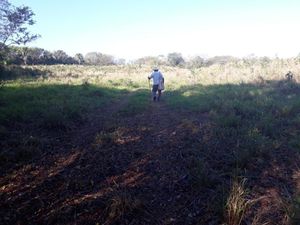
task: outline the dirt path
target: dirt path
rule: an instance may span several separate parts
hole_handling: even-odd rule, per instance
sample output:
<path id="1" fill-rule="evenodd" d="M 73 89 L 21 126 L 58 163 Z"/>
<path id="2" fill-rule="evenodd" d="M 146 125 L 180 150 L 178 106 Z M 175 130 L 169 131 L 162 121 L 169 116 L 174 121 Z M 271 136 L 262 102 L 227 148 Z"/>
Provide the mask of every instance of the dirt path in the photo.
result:
<path id="1" fill-rule="evenodd" d="M 147 111 L 132 117 L 122 118 L 116 116 L 106 120 L 105 132 L 97 143 L 90 142 L 83 154 L 82 150 L 78 165 L 81 170 L 79 181 L 89 179 L 93 184 L 97 183 L 100 187 L 93 191 L 78 195 L 73 201 L 76 208 L 81 206 L 82 202 L 94 202 L 95 198 L 105 206 L 103 210 L 94 213 L 93 217 L 105 224 L 113 224 L 119 221 L 137 221 L 133 224 L 185 223 L 187 217 L 191 224 L 200 212 L 195 203 L 198 199 L 193 198 L 188 179 L 190 158 L 186 160 L 184 154 L 192 154 L 186 146 L 190 145 L 190 141 L 183 142 L 188 135 L 189 139 L 208 119 L 204 116 L 197 118 L 193 114 L 177 114 L 169 108 L 166 103 L 168 96 L 159 102 L 151 102 Z M 113 115 L 127 103 L 126 98 L 108 111 Z M 72 171 L 70 177 L 76 176 L 76 171 Z M 100 125 L 94 126 L 99 129 Z"/>
<path id="2" fill-rule="evenodd" d="M 88 119 L 89 118 L 87 123 L 79 129 L 75 131 L 71 134 L 67 134 L 73 139 L 71 141 L 73 146 L 80 147 L 87 147 L 85 146 L 92 142 L 95 137 L 95 133 L 103 131 L 107 128 L 109 122 L 110 124 L 114 119 L 113 115 L 114 115 L 121 109 L 128 104 L 129 99 L 135 94 L 135 92 L 139 90 L 140 89 L 135 89 L 123 96 L 119 100 L 113 101 L 110 105 L 106 107 L 102 107 L 93 112 L 93 114 L 89 115 Z"/>
<path id="3" fill-rule="evenodd" d="M 181 161 L 182 153 L 180 149 L 184 146 L 176 145 L 176 139 L 181 139 L 184 135 L 177 132 L 185 132 L 184 127 L 177 131 L 185 115 L 180 116 L 168 108 L 164 99 L 160 102 L 151 102 L 147 111 L 132 117 L 122 118 L 118 117 L 117 113 L 122 107 L 126 107 L 128 100 L 134 93 L 134 91 L 109 107 L 95 112 L 90 118 L 89 122 L 79 129 L 64 139 L 70 149 L 57 148 L 50 153 L 44 155 L 39 162 L 32 163 L 9 175 L 4 188 L 6 207 L 10 213 L 4 216 L 4 225 L 13 222 L 19 223 L 44 223 L 51 224 L 55 223 L 72 224 L 76 222 L 85 224 L 85 220 L 107 224 L 112 224 L 118 221 L 136 220 L 136 224 L 147 224 L 154 220 L 161 221 L 166 220 L 175 221 L 177 211 L 185 205 L 177 206 L 183 197 L 179 189 L 175 191 L 176 184 L 187 175 L 184 166 Z M 136 210 L 141 214 L 140 216 L 136 215 Z M 24 221 L 24 214 L 28 215 Z M 179 149 L 177 153 L 173 151 Z M 186 211 L 186 216 L 190 215 Z"/>

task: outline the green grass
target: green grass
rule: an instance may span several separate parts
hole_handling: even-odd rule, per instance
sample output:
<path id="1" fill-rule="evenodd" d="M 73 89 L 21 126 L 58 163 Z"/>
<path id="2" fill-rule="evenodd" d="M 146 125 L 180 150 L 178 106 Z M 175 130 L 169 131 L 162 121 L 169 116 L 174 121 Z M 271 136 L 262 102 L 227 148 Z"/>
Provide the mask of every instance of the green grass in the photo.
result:
<path id="1" fill-rule="evenodd" d="M 179 74 L 186 71 L 181 69 L 175 70 L 171 68 L 165 68 L 166 73 L 167 105 L 175 110 L 207 114 L 213 125 L 213 137 L 218 144 L 221 140 L 226 149 L 235 149 L 234 158 L 238 158 L 238 164 L 245 165 L 250 156 L 263 155 L 274 147 L 278 148 L 284 146 L 295 149 L 299 149 L 300 103 L 299 95 L 300 89 L 297 83 L 281 81 L 264 81 L 264 83 L 218 84 L 205 85 L 195 82 L 198 75 L 194 74 L 192 83 L 189 82 L 189 74 Z M 3 137 L 8 133 L 8 129 L 18 123 L 29 124 L 35 124 L 36 127 L 51 130 L 67 130 L 86 120 L 89 113 L 98 108 L 104 107 L 115 100 L 124 98 L 120 106 L 117 110 L 116 115 L 122 117 L 130 117 L 143 112 L 148 109 L 150 96 L 146 76 L 147 68 L 124 67 L 107 67 L 55 66 L 45 66 L 47 67 L 28 68 L 27 70 L 37 69 L 45 73 L 49 70 L 49 76 L 16 80 L 4 83 L 0 90 L 0 132 Z"/>
<path id="2" fill-rule="evenodd" d="M 191 153 L 190 161 L 187 166 L 192 183 L 193 191 L 219 186 L 221 190 L 214 196 L 222 196 L 223 186 L 219 179 L 225 177 L 246 176 L 245 172 L 251 163 L 262 164 L 266 163 L 271 153 L 278 151 L 299 151 L 300 147 L 300 87 L 298 83 L 278 80 L 279 72 L 273 79 L 256 82 L 257 76 L 252 77 L 253 73 L 244 73 L 248 69 L 243 66 L 238 70 L 238 66 L 228 65 L 232 70 L 232 77 L 227 77 L 224 81 L 225 68 L 215 66 L 197 71 L 191 76 L 188 70 L 165 67 L 166 91 L 163 97 L 164 103 L 173 112 L 180 114 L 182 112 L 194 114 L 196 118 L 207 118 L 207 124 L 203 125 L 197 134 L 190 134 L 183 139 L 183 147 L 188 148 Z M 0 88 L 0 138 L 5 154 L 0 153 L 0 162 L 10 161 L 14 163 L 26 159 L 30 159 L 49 143 L 38 134 L 50 132 L 65 132 L 69 130 L 76 129 L 89 119 L 89 115 L 94 115 L 96 109 L 98 114 L 105 108 L 112 109 L 112 113 L 107 116 L 108 120 L 112 118 L 125 119 L 129 121 L 138 115 L 143 115 L 152 105 L 147 77 L 150 69 L 146 67 L 138 68 L 131 66 L 124 67 L 59 66 L 32 67 L 41 71 L 42 76 L 16 80 L 6 81 Z M 99 133 L 96 140 L 101 147 L 111 144 L 117 137 L 117 133 L 104 131 Z M 219 212 L 223 205 L 220 200 L 216 204 Z M 294 206 L 298 207 L 300 199 L 296 199 Z M 23 130 L 16 132 L 21 126 Z M 240 81 L 250 81 L 246 83 Z"/>
<path id="3" fill-rule="evenodd" d="M 0 109 L 0 124 L 8 126 L 17 122 L 26 123 L 35 123 L 48 128 L 62 128 L 73 122 L 80 122 L 86 119 L 85 115 L 89 112 L 106 104 L 121 95 L 124 91 L 114 89 L 110 89 L 87 84 L 79 85 L 54 84 L 34 83 L 26 83 L 22 84 L 13 84 L 0 88 L 0 103 L 2 106 Z"/>
<path id="4" fill-rule="evenodd" d="M 17 163 L 24 162 L 38 156 L 41 152 L 46 150 L 52 144 L 51 139 L 52 137 L 71 130 L 75 130 L 91 118 L 88 117 L 95 114 L 95 109 L 99 113 L 109 104 L 111 104 L 123 95 L 128 91 L 110 87 L 111 88 L 86 83 L 79 85 L 71 85 L 59 83 L 48 83 L 37 81 L 32 81 L 24 80 L 21 82 L 17 81 L 11 82 L 0 88 L 0 139 L 1 143 L 0 160 L 1 163 Z M 36 140 L 34 145 L 32 140 Z M 50 138 L 44 138 L 45 136 Z"/>
<path id="5" fill-rule="evenodd" d="M 223 174 L 232 177 L 244 177 L 249 175 L 246 171 L 251 170 L 251 166 L 262 167 L 269 163 L 269 159 L 277 152 L 300 151 L 300 100 L 299 96 L 300 92 L 300 84 L 283 80 L 279 81 L 273 81 L 267 81 L 263 84 L 258 84 L 252 83 L 239 85 L 235 84 L 207 85 L 198 84 L 188 86 L 186 85 L 179 88 L 170 93 L 167 103 L 172 109 L 181 112 L 191 112 L 200 117 L 205 113 L 208 117 L 211 125 L 207 128 L 203 127 L 202 136 L 208 136 L 207 140 L 200 139 L 200 146 L 197 151 L 203 153 L 200 161 L 195 164 L 191 171 L 191 175 L 194 179 L 194 182 L 202 187 L 209 185 L 213 176 L 210 170 L 214 171 L 213 168 L 222 165 L 217 174 Z M 299 199 L 297 198 L 290 203 L 291 212 L 287 215 L 292 224 L 299 224 Z"/>
<path id="6" fill-rule="evenodd" d="M 235 128 L 239 129 L 248 128 L 257 128 L 261 134 L 273 138 L 278 138 L 287 129 L 299 124 L 300 106 L 300 99 L 297 97 L 300 92 L 300 86 L 296 85 L 282 88 L 272 84 L 264 86 L 259 86 L 251 84 L 246 85 L 231 85 L 195 86 L 185 87 L 177 91 L 171 93 L 167 103 L 175 109 L 198 112 L 205 112 L 209 113 L 211 119 L 221 128 Z M 280 134 L 274 128 L 280 128 Z M 190 93 L 188 96 L 186 93 Z"/>
<path id="7" fill-rule="evenodd" d="M 127 117 L 129 116 L 133 116 L 143 112 L 144 111 L 149 107 L 150 99 L 150 95 L 149 91 L 144 89 L 140 89 L 133 94 L 128 97 L 125 96 L 125 98 L 129 98 L 124 100 L 125 104 L 123 104 L 119 110 L 118 109 L 117 115 L 122 117 L 123 116 Z"/>

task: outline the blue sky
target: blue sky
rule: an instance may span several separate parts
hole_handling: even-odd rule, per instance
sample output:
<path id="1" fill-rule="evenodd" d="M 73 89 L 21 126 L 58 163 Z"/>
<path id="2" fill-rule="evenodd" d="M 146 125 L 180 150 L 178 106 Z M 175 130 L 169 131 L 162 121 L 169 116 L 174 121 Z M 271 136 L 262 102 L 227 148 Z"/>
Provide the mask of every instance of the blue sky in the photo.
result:
<path id="1" fill-rule="evenodd" d="M 295 56 L 300 52 L 300 0 L 294 0 L 166 0 L 66 0 L 9 0 L 15 5 L 25 5 L 31 7 L 35 14 L 36 24 L 30 29 L 34 32 L 41 34 L 41 38 L 30 45 L 44 48 L 52 51 L 60 49 L 71 55 L 79 52 L 85 54 L 91 51 L 97 51 L 128 59 L 132 59 L 149 55 L 167 54 L 171 52 L 181 52 L 184 56 L 201 55 L 224 55 L 245 56 L 249 54 L 286 57 Z"/>

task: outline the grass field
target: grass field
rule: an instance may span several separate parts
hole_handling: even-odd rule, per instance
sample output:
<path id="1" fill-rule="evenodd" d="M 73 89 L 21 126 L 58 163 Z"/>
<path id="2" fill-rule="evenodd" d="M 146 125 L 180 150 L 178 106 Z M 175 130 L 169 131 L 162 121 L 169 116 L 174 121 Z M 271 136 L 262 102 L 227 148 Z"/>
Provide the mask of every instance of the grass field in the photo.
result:
<path id="1" fill-rule="evenodd" d="M 260 61 L 250 64 L 244 61 L 194 69 L 175 68 L 164 66 L 160 68 L 166 79 L 166 88 L 161 102 L 151 102 L 147 76 L 151 71 L 151 67 L 134 65 L 101 67 L 89 66 L 35 66 L 18 69 L 18 78 L 2 80 L 0 90 L 0 170 L 2 175 L 0 181 L 1 199 L 0 224 L 105 224 L 225 224 L 229 225 L 250 224 L 300 224 L 300 85 L 300 61 L 276 59 L 267 62 Z M 286 80 L 285 74 L 290 70 L 294 73 L 293 80 Z"/>

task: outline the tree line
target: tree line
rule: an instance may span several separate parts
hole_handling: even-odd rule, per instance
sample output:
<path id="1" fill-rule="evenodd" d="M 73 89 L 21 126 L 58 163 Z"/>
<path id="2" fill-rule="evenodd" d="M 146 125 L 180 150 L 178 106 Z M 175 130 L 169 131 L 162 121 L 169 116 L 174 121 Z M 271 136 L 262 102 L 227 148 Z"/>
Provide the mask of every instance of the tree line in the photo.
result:
<path id="1" fill-rule="evenodd" d="M 128 62 L 124 59 L 115 57 L 111 55 L 98 52 L 90 52 L 84 55 L 80 53 L 75 54 L 75 56 L 70 56 L 65 52 L 63 50 L 49 51 L 42 48 L 30 47 L 11 46 L 6 49 L 6 52 L 2 59 L 5 64 L 24 65 L 37 65 L 44 64 L 42 65 L 65 64 L 92 65 L 106 66 L 111 65 L 124 65 L 128 63 L 130 64 L 143 65 L 163 65 L 183 67 L 198 68 L 211 65 L 217 63 L 225 63 L 236 60 L 234 57 L 228 56 L 219 56 L 207 59 L 205 59 L 199 56 L 196 56 L 188 58 L 184 58 L 181 53 L 176 52 L 170 53 L 166 56 L 162 55 L 156 56 L 148 56 L 139 58 Z"/>
<path id="2" fill-rule="evenodd" d="M 117 59 L 110 55 L 97 52 L 90 52 L 85 55 L 78 53 L 74 56 L 69 56 L 64 50 L 49 51 L 42 48 L 32 47 L 27 47 L 11 46 L 6 52 L 5 56 L 3 59 L 5 62 L 5 64 L 26 65 L 37 65 L 41 64 L 45 65 L 62 64 L 68 64 L 91 65 L 109 65 L 122 64 L 123 60 L 125 64 L 125 60 Z"/>
<path id="3" fill-rule="evenodd" d="M 115 58 L 111 55 L 105 54 L 98 52 L 90 52 L 85 55 L 78 53 L 74 56 L 70 56 L 62 50 L 58 50 L 51 52 L 42 48 L 24 47 L 28 43 L 40 37 L 40 34 L 33 34 L 27 29 L 31 26 L 35 24 L 34 17 L 34 12 L 27 6 L 14 6 L 7 0 L 0 0 L 0 66 L 5 64 L 26 65 L 35 65 L 42 64 L 46 65 L 57 64 L 68 64 L 91 65 L 98 65 L 102 66 L 111 65 L 122 65 L 127 63 L 124 59 Z M 151 65 L 166 65 L 184 67 L 198 68 L 203 66 L 221 62 L 228 62 L 234 58 L 227 56 L 217 57 L 207 60 L 205 60 L 199 56 L 196 56 L 185 60 L 179 52 L 173 52 L 165 56 L 161 55 L 156 57 L 152 56 L 143 57 L 128 63 L 140 65 L 144 64 Z"/>
<path id="4" fill-rule="evenodd" d="M 51 52 L 42 48 L 30 47 L 25 47 L 26 44 L 40 37 L 40 34 L 33 34 L 27 29 L 31 26 L 35 24 L 34 18 L 34 12 L 27 6 L 14 6 L 7 0 L 0 0 L 0 67 L 6 64 L 25 65 L 37 65 L 41 64 L 45 65 L 60 64 L 98 65 L 102 66 L 113 65 L 122 65 L 128 63 L 142 65 L 165 65 L 190 68 L 198 68 L 215 64 L 224 64 L 230 62 L 238 61 L 239 59 L 229 56 L 216 56 L 208 59 L 204 59 L 200 56 L 196 56 L 188 58 L 183 58 L 182 54 L 177 52 L 170 53 L 166 56 L 162 55 L 156 56 L 147 56 L 128 62 L 124 59 L 116 58 L 111 55 L 98 52 L 90 52 L 84 55 L 78 52 L 75 56 L 70 56 L 62 50 L 58 50 Z M 270 59 L 266 57 L 253 59 L 255 60 L 259 60 L 264 63 L 268 63 Z"/>
<path id="5" fill-rule="evenodd" d="M 216 56 L 208 58 L 204 58 L 199 56 L 183 57 L 181 53 L 175 52 L 166 55 L 152 56 L 147 56 L 139 58 L 135 60 L 127 61 L 122 58 L 118 58 L 111 55 L 98 52 L 90 52 L 84 55 L 80 53 L 71 56 L 62 50 L 50 51 L 36 47 L 30 47 L 11 46 L 7 47 L 4 55 L 2 55 L 1 63 L 7 65 L 11 64 L 16 65 L 47 65 L 62 64 L 69 65 L 73 64 L 78 65 L 96 65 L 100 66 L 119 65 L 131 64 L 140 65 L 147 65 L 151 66 L 155 65 L 159 66 L 163 65 L 180 67 L 185 68 L 198 68 L 210 66 L 216 64 L 224 64 L 232 62 L 236 62 L 242 60 L 246 61 L 251 64 L 259 61 L 261 63 L 268 64 L 272 59 L 268 57 L 256 57 L 253 55 L 243 58 L 239 58 L 231 56 Z M 300 54 L 295 58 L 300 59 Z"/>

